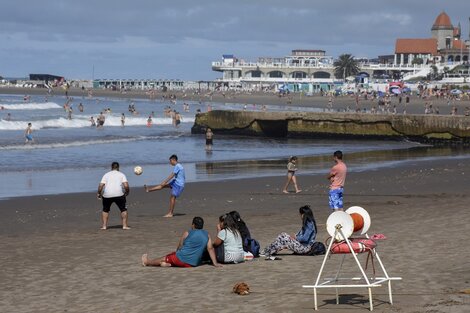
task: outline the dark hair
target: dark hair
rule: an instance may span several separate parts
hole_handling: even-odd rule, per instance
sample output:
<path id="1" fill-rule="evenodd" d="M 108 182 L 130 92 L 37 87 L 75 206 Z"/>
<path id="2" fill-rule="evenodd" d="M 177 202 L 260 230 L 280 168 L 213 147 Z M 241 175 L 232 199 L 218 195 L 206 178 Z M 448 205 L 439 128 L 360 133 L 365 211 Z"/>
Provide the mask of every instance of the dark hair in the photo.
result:
<path id="1" fill-rule="evenodd" d="M 197 216 L 193 218 L 192 224 L 194 225 L 195 229 L 203 229 L 204 223 L 204 221 L 202 217 L 199 217 Z"/>
<path id="2" fill-rule="evenodd" d="M 170 156 L 169 159 L 170 160 L 175 159 L 173 160 L 178 161 L 178 158 L 176 154 L 174 154 Z"/>
<path id="3" fill-rule="evenodd" d="M 242 220 L 240 215 L 238 211 L 232 211 L 227 214 L 231 215 L 234 220 L 241 235 L 244 242 L 245 237 L 246 238 L 251 238 L 251 235 L 249 230 L 245 222 Z"/>
<path id="4" fill-rule="evenodd" d="M 113 170 L 115 169 L 119 169 L 119 163 L 117 162 L 113 162 L 111 166 Z"/>
<path id="5" fill-rule="evenodd" d="M 339 151 L 335 151 L 333 155 L 335 157 L 340 160 L 342 160 L 343 155 L 342 151 L 338 150 Z"/>
<path id="6" fill-rule="evenodd" d="M 223 223 L 223 228 L 226 229 L 230 230 L 234 235 L 237 238 L 240 233 L 238 229 L 236 221 L 233 219 L 232 215 L 228 214 L 223 214 L 225 215 L 220 216 L 218 221 Z"/>
<path id="7" fill-rule="evenodd" d="M 306 205 L 299 208 L 299 212 L 302 216 L 303 214 L 302 228 L 306 227 L 306 226 L 308 222 L 313 222 L 315 233 L 317 228 L 315 219 L 314 218 L 313 213 L 309 205 Z"/>
<path id="8" fill-rule="evenodd" d="M 292 156 L 289 158 L 289 162 L 292 162 L 293 160 L 297 160 L 297 157 L 296 156 Z"/>

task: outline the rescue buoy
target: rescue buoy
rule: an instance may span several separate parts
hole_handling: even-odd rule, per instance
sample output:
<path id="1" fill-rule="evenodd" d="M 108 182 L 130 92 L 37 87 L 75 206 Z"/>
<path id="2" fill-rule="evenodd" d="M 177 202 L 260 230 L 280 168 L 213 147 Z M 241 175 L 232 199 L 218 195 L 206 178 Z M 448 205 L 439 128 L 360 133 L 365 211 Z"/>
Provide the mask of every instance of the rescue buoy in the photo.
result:
<path id="1" fill-rule="evenodd" d="M 355 253 L 361 253 L 370 251 L 376 247 L 377 245 L 375 241 L 371 239 L 365 238 L 350 238 L 349 240 L 351 244 L 352 248 Z M 331 248 L 331 253 L 336 254 L 340 254 L 351 253 L 348 244 L 344 241 L 340 242 L 334 242 Z"/>

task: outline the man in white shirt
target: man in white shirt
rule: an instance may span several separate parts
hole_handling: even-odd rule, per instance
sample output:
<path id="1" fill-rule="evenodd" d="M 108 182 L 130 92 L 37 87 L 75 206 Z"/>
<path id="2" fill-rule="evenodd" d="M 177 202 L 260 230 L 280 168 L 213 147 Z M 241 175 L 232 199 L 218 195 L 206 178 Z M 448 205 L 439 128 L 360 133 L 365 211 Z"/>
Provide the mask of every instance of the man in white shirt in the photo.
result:
<path id="1" fill-rule="evenodd" d="M 122 228 L 125 230 L 131 229 L 128 226 L 128 216 L 126 202 L 126 197 L 130 191 L 127 179 L 125 175 L 119 171 L 119 162 L 113 162 L 111 166 L 112 170 L 106 173 L 103 177 L 98 187 L 98 194 L 97 192 L 98 199 L 102 199 L 103 206 L 102 219 L 102 230 L 106 230 L 109 216 L 110 207 L 114 202 L 118 206 L 121 212 L 122 224 Z"/>

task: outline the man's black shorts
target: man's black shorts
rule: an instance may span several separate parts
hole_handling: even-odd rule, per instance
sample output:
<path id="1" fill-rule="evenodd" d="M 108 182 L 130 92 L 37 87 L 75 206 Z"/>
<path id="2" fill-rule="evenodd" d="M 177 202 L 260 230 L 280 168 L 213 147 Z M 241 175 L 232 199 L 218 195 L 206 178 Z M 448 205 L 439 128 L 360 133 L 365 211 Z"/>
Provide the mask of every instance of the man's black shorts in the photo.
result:
<path id="1" fill-rule="evenodd" d="M 123 195 L 124 196 L 108 198 L 103 197 L 102 199 L 103 207 L 103 212 L 109 212 L 112 204 L 115 203 L 116 203 L 121 212 L 127 211 L 126 201 L 126 197 Z"/>

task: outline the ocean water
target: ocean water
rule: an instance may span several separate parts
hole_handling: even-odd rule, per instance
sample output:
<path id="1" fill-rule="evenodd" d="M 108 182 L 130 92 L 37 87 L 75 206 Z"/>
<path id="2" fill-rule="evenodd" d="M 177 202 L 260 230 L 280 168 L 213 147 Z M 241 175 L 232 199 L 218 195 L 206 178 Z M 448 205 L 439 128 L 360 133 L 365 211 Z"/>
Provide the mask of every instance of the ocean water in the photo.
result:
<path id="1" fill-rule="evenodd" d="M 28 102 L 23 101 L 23 95 L 0 95 L 0 134 L 0 199 L 21 196 L 91 191 L 96 189 L 102 175 L 109 170 L 111 162 L 118 160 L 132 187 L 158 183 L 172 172 L 167 158 L 173 154 L 177 154 L 186 171 L 187 181 L 203 181 L 265 176 L 285 175 L 286 159 L 293 154 L 299 156 L 299 174 L 325 173 L 331 165 L 331 155 L 336 150 L 342 150 L 347 157 L 349 168 L 357 171 L 386 166 L 392 166 L 412 160 L 423 160 L 431 158 L 467 157 L 467 151 L 444 148 L 436 149 L 405 141 L 379 141 L 257 138 L 233 136 L 214 136 L 214 149 L 212 153 L 205 153 L 205 135 L 192 135 L 190 130 L 194 122 L 196 110 L 207 111 L 207 103 L 189 102 L 189 112 L 183 110 L 184 99 L 176 103 L 160 100 L 133 100 L 109 98 L 74 98 L 72 102 L 73 114 L 70 121 L 63 107 L 67 99 L 62 96 L 32 96 Z M 212 103 L 212 109 L 233 110 L 260 110 L 259 106 L 248 104 Z M 111 109 L 111 113 L 107 113 L 104 128 L 90 127 L 90 116 L 96 117 L 106 108 Z M 182 124 L 177 128 L 172 125 L 172 119 L 164 115 L 164 109 L 168 106 L 182 114 Z M 24 131 L 29 121 L 33 126 L 34 144 L 25 144 Z M 267 111 L 298 110 L 315 111 L 319 109 L 276 106 L 267 106 Z M 133 168 L 136 164 L 142 166 L 145 172 L 140 176 L 133 175 Z M 131 102 L 135 105 L 138 115 L 133 115 L 127 110 Z M 147 127 L 147 117 L 153 113 L 153 127 Z M 123 112 L 126 116 L 125 126 L 121 127 L 120 117 Z M 79 103 L 84 105 L 84 113 L 78 111 Z M 11 120 L 6 120 L 9 112 Z"/>

